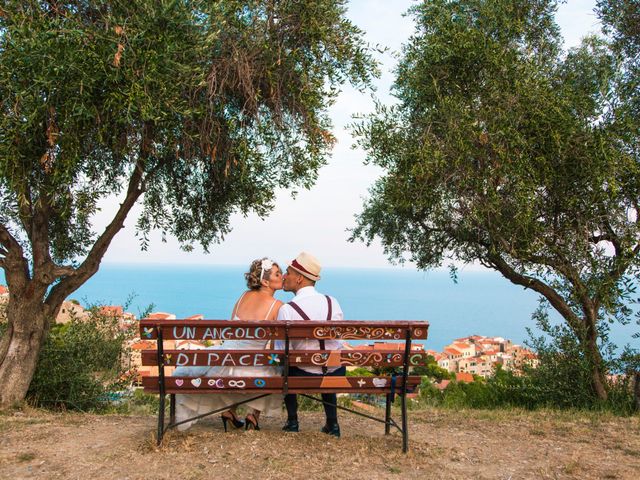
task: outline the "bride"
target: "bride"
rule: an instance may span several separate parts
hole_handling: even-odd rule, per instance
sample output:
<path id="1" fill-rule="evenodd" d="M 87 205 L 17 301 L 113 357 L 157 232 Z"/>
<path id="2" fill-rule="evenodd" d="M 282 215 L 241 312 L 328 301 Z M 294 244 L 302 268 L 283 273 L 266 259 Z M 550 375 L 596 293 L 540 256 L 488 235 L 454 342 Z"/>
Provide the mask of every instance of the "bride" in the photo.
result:
<path id="1" fill-rule="evenodd" d="M 266 258 L 254 260 L 245 276 L 248 288 L 236 302 L 231 315 L 232 320 L 276 320 L 278 310 L 283 303 L 274 298 L 274 292 L 283 288 L 282 272 L 278 264 Z M 232 405 L 246 398 L 248 394 L 231 393 L 227 394 L 176 395 L 176 421 L 180 422 L 189 418 Z M 230 408 L 221 415 L 224 428 L 227 432 L 227 423 L 231 423 L 234 427 L 259 430 L 259 418 L 261 413 L 267 415 L 280 413 L 282 403 L 282 395 L 273 394 L 244 403 L 249 409 L 244 422 L 238 418 L 235 407 Z M 210 368 L 196 367 L 177 367 L 172 376 L 221 376 L 225 377 L 242 376 L 250 377 L 277 376 L 281 375 L 277 367 L 227 366 L 215 366 Z M 218 349 L 235 350 L 260 350 L 266 348 L 267 340 L 226 340 Z M 194 420 L 178 426 L 178 430 L 182 431 L 187 429 L 198 420 Z"/>

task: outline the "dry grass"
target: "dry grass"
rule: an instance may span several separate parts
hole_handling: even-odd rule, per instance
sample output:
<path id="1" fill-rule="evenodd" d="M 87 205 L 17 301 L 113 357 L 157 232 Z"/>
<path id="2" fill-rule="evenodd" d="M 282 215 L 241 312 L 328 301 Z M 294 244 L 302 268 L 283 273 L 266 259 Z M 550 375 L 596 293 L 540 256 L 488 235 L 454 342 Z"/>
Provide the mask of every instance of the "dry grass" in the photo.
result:
<path id="1" fill-rule="evenodd" d="M 270 479 L 299 478 L 335 479 L 340 478 L 501 479 L 515 478 L 584 479 L 592 478 L 635 479 L 640 468 L 640 417 L 626 418 L 571 412 L 469 411 L 432 410 L 410 412 L 410 453 L 402 455 L 400 435 L 383 436 L 383 425 L 347 414 L 341 415 L 342 439 L 336 439 L 317 432 L 323 421 L 321 413 L 302 413 L 302 433 L 286 434 L 279 430 L 284 418 L 262 419 L 263 431 L 236 431 L 224 434 L 217 418 L 202 422 L 186 433 L 169 432 L 160 448 L 155 443 L 155 419 L 150 417 L 74 414 L 53 414 L 34 410 L 13 412 L 0 416 L 0 478 L 131 479 L 155 478 L 159 479 L 250 478 Z"/>

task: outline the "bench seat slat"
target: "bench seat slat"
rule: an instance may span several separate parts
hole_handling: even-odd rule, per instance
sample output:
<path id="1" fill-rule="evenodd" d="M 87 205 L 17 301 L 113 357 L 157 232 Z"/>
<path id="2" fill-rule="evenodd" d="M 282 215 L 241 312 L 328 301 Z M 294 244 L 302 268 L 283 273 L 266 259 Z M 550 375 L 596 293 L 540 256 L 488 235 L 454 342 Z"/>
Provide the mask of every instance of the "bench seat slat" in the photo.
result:
<path id="1" fill-rule="evenodd" d="M 203 349 L 199 350 L 164 350 L 165 366 L 278 366 L 283 364 L 284 354 L 283 350 L 240 350 Z M 290 366 L 359 366 L 394 367 L 403 365 L 404 352 L 396 350 L 353 350 L 324 351 L 320 350 L 289 351 Z M 409 356 L 409 366 L 425 365 L 428 359 L 428 354 L 424 352 L 412 352 Z M 153 350 L 143 350 L 142 355 L 142 366 L 157 366 L 157 352 Z"/>
<path id="2" fill-rule="evenodd" d="M 238 393 L 269 392 L 282 392 L 284 378 L 278 377 L 165 377 L 166 393 L 204 393 L 208 394 L 237 392 Z M 389 393 L 391 389 L 391 377 L 334 377 L 328 376 L 326 377 L 289 377 L 288 386 L 291 393 L 315 392 L 320 393 Z M 158 377 L 144 377 L 142 381 L 146 392 L 159 392 Z M 412 391 L 421 381 L 421 376 L 408 376 L 407 388 Z M 399 391 L 403 384 L 403 377 L 399 376 L 396 379 L 396 390 Z"/>
<path id="3" fill-rule="evenodd" d="M 349 388 L 351 389 L 339 388 L 334 389 L 326 388 L 319 389 L 305 388 L 289 388 L 288 393 L 295 394 L 311 394 L 334 393 L 338 394 L 342 393 L 349 394 L 378 394 L 382 395 L 391 393 L 391 389 L 388 387 L 384 388 Z M 206 395 L 220 393 L 234 393 L 229 390 L 222 390 L 218 392 L 212 391 L 203 391 L 199 389 L 171 388 L 167 388 L 165 391 L 166 394 L 204 394 Z M 240 391 L 244 394 L 261 394 L 265 393 L 272 394 L 283 394 L 282 389 L 257 388 L 247 388 Z M 159 393 L 157 386 L 155 389 L 149 388 L 144 388 L 145 393 L 155 394 Z M 414 393 L 416 386 L 408 386 L 407 393 Z M 397 388 L 395 394 L 400 394 Z"/>

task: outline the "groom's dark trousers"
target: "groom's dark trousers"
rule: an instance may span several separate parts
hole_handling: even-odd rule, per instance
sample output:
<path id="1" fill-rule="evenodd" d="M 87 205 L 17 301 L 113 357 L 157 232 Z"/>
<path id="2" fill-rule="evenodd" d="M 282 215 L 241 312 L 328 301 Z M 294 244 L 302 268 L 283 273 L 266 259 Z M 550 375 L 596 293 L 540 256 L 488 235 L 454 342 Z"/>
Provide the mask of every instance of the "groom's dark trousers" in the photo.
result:
<path id="1" fill-rule="evenodd" d="M 335 406 L 337 403 L 337 397 L 335 393 L 323 393 L 321 396 L 323 401 L 332 404 L 323 403 L 326 417 L 326 422 L 329 426 L 337 424 L 337 409 Z M 332 372 L 325 375 L 310 373 L 297 367 L 290 367 L 289 372 L 289 376 L 293 377 L 300 376 L 315 376 L 319 377 L 324 376 L 344 376 L 346 372 L 346 367 L 343 366 Z M 287 410 L 288 420 L 293 421 L 297 421 L 297 411 L 298 409 L 297 394 L 287 394 L 284 399 Z"/>

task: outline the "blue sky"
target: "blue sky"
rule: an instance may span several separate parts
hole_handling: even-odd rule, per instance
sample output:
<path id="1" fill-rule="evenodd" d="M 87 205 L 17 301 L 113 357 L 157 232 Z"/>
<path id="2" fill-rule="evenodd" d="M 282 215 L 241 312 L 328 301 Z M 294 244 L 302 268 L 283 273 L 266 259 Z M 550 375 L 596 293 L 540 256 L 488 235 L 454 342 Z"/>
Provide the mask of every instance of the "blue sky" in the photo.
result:
<path id="1" fill-rule="evenodd" d="M 209 254 L 205 254 L 198 248 L 189 253 L 181 251 L 174 239 L 168 238 L 166 243 L 162 242 L 159 233 L 153 234 L 147 251 L 142 253 L 134 233 L 136 211 L 132 212 L 123 229 L 114 240 L 103 261 L 113 263 L 246 264 L 254 258 L 269 256 L 280 262 L 293 258 L 302 250 L 312 252 L 327 266 L 362 267 L 385 267 L 389 265 L 379 245 L 368 247 L 361 243 L 347 243 L 348 229 L 354 225 L 354 215 L 359 212 L 368 188 L 382 173 L 378 168 L 364 165 L 365 152 L 352 148 L 353 140 L 346 128 L 353 114 L 370 112 L 374 106 L 370 93 L 362 94 L 350 88 L 345 88 L 329 111 L 334 124 L 334 133 L 338 140 L 328 164 L 321 170 L 317 184 L 312 190 L 300 192 L 294 200 L 287 191 L 278 192 L 275 211 L 263 221 L 255 216 L 243 217 L 237 214 L 232 220 L 233 230 L 223 243 L 212 247 Z M 389 47 L 389 52 L 377 56 L 381 62 L 382 76 L 376 83 L 376 97 L 388 103 L 393 101 L 388 92 L 393 79 L 392 71 L 396 62 L 395 54 L 413 31 L 413 20 L 402 15 L 415 2 L 406 0 L 354 0 L 349 3 L 348 17 L 365 32 L 368 43 Z M 567 48 L 577 45 L 583 36 L 599 30 L 598 20 L 593 12 L 596 0 L 570 0 L 560 6 L 557 18 L 562 30 Z M 119 203 L 118 199 L 110 198 L 103 205 L 103 211 L 96 219 L 96 227 L 101 228 L 107 223 Z M 468 266 L 468 270 L 481 267 Z"/>

